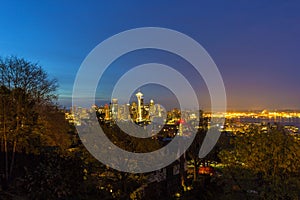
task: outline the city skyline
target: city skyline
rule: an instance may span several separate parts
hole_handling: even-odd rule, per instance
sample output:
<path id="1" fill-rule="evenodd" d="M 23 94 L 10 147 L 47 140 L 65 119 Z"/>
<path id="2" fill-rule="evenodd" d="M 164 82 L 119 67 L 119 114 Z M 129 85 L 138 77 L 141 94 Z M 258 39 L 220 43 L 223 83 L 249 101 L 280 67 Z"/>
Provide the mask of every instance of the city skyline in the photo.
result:
<path id="1" fill-rule="evenodd" d="M 157 1 L 153 3 L 144 3 L 134 2 L 130 5 L 122 2 L 111 3 L 93 2 L 84 3 L 79 1 L 71 2 L 21 2 L 12 1 L 3 3 L 0 9 L 0 20 L 2 27 L 0 34 L 0 57 L 14 55 L 19 56 L 33 62 L 38 62 L 52 77 L 56 77 L 60 85 L 59 92 L 60 98 L 59 102 L 64 105 L 70 106 L 73 82 L 80 65 L 89 52 L 102 41 L 115 34 L 133 28 L 151 26 L 170 28 L 184 33 L 193 38 L 205 48 L 218 66 L 225 84 L 229 110 L 251 110 L 300 109 L 300 93 L 297 87 L 300 83 L 299 75 L 300 71 L 299 65 L 300 61 L 296 52 L 300 52 L 299 42 L 300 26 L 299 22 L 300 16 L 299 10 L 300 3 L 295 1 L 284 2 L 280 1 L 266 2 L 257 1 L 247 2 L 226 2 L 217 1 L 201 3 L 194 1 L 189 4 L 181 2 L 163 3 Z M 203 108 L 209 107 L 209 98 L 206 87 L 200 76 L 196 76 L 185 61 L 165 52 L 147 50 L 149 51 L 133 52 L 120 58 L 113 63 L 107 73 L 107 79 L 100 80 L 99 87 L 105 88 L 97 93 L 97 98 L 104 102 L 109 100 L 109 92 L 112 88 L 112 84 L 117 81 L 120 76 L 134 66 L 145 63 L 152 62 L 163 63 L 173 67 L 189 76 L 192 83 L 198 86 L 195 89 Z M 150 87 L 148 95 L 161 97 L 160 102 L 168 102 L 173 95 L 163 96 Z"/>

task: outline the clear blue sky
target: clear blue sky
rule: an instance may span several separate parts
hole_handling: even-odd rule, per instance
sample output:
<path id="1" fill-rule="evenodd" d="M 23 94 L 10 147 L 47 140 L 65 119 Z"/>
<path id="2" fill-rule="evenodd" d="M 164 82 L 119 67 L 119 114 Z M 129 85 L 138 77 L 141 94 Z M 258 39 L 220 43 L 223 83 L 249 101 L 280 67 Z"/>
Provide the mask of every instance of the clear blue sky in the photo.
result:
<path id="1" fill-rule="evenodd" d="M 209 53 L 216 63 L 223 77 L 227 92 L 229 109 L 282 109 L 286 108 L 300 109 L 300 45 L 300 1 L 295 0 L 281 1 L 250 0 L 230 1 L 171 1 L 163 3 L 158 1 L 49 1 L 18 1 L 2 1 L 0 5 L 0 56 L 16 55 L 34 62 L 39 62 L 50 75 L 58 79 L 60 86 L 59 93 L 62 99 L 71 97 L 73 81 L 82 61 L 93 48 L 102 41 L 115 34 L 128 29 L 149 26 L 166 27 L 182 32 L 197 40 Z"/>

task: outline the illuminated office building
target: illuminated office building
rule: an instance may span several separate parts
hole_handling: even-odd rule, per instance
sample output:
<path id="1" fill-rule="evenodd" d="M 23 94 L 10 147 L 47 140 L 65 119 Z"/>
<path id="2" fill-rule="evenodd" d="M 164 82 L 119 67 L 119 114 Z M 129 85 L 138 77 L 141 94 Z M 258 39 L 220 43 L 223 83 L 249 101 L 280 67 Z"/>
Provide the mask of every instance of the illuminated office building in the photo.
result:
<path id="1" fill-rule="evenodd" d="M 142 122 L 143 120 L 142 113 L 143 99 L 142 101 L 143 95 L 141 92 L 138 92 L 136 95 L 138 101 L 137 110 L 137 122 Z"/>

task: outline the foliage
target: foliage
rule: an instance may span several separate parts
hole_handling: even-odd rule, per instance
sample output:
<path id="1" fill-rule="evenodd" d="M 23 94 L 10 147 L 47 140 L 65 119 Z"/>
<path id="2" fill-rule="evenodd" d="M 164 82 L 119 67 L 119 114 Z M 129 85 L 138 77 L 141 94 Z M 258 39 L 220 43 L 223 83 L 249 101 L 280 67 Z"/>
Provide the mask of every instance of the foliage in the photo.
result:
<path id="1" fill-rule="evenodd" d="M 0 84 L 6 88 L 11 91 L 17 89 L 22 90 L 27 96 L 28 100 L 34 100 L 36 104 L 44 104 L 51 103 L 52 100 L 56 98 L 55 92 L 57 88 L 57 83 L 55 79 L 50 79 L 47 74 L 38 64 L 32 63 L 21 58 L 14 57 L 8 57 L 4 59 L 0 59 Z"/>
<path id="2" fill-rule="evenodd" d="M 260 196 L 267 199 L 282 199 L 295 198 L 300 188 L 299 182 L 300 174 L 300 141 L 294 136 L 289 133 L 282 127 L 277 125 L 273 126 L 267 125 L 269 126 L 252 126 L 244 133 L 239 133 L 232 141 L 234 148 L 229 150 L 224 150 L 220 153 L 220 157 L 223 163 L 227 165 L 227 172 L 231 173 L 231 178 L 236 180 L 240 179 L 247 182 L 243 188 L 258 191 Z"/>
<path id="3" fill-rule="evenodd" d="M 24 183 L 25 190 L 28 192 L 28 197 L 31 199 L 73 199 L 76 197 L 80 196 L 80 188 L 83 183 L 84 171 L 83 166 L 80 159 L 73 157 L 61 156 L 55 152 L 42 155 L 39 163 L 35 170 L 27 171 L 27 175 L 25 176 Z"/>
<path id="4" fill-rule="evenodd" d="M 40 132 L 43 128 L 40 116 L 44 112 L 44 108 L 48 107 L 52 105 L 52 100 L 56 98 L 55 91 L 57 87 L 56 79 L 50 79 L 45 71 L 38 65 L 16 57 L 10 57 L 3 59 L 0 58 L 0 94 L 1 98 L 0 105 L 0 125 L 1 149 L 5 152 L 4 165 L 5 171 L 4 176 L 4 180 L 2 184 L 7 185 L 12 179 L 16 152 L 34 152 L 40 147 L 46 145 L 47 141 Z"/>

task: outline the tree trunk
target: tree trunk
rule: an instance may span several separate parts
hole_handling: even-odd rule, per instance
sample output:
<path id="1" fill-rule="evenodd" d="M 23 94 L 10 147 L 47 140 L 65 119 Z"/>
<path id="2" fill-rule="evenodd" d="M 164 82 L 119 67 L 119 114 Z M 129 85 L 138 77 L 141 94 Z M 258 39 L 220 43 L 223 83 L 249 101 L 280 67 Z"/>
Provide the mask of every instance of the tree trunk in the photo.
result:
<path id="1" fill-rule="evenodd" d="M 13 144 L 13 149 L 11 162 L 9 174 L 10 180 L 12 175 L 14 165 L 15 155 L 17 142 L 16 139 Z"/>
<path id="2" fill-rule="evenodd" d="M 5 132 L 5 128 L 4 130 L 4 145 L 5 161 L 5 174 L 2 180 L 2 187 L 5 191 L 7 189 L 8 185 L 8 158 L 7 143 L 7 137 Z"/>
<path id="3" fill-rule="evenodd" d="M 4 139 L 2 135 L 1 140 L 1 152 L 4 152 Z"/>
<path id="4" fill-rule="evenodd" d="M 180 171 L 181 185 L 183 187 L 184 191 L 186 191 L 185 178 L 185 171 L 184 167 L 185 161 L 184 155 L 183 154 L 180 158 Z"/>
<path id="5" fill-rule="evenodd" d="M 193 174 L 194 172 L 194 178 L 193 176 L 194 179 L 192 180 L 196 181 L 197 179 L 197 171 L 198 165 L 196 160 L 194 157 L 194 169 Z"/>
<path id="6" fill-rule="evenodd" d="M 5 160 L 5 178 L 7 181 L 8 177 L 8 155 L 7 140 L 6 133 L 4 133 L 4 146 Z"/>

